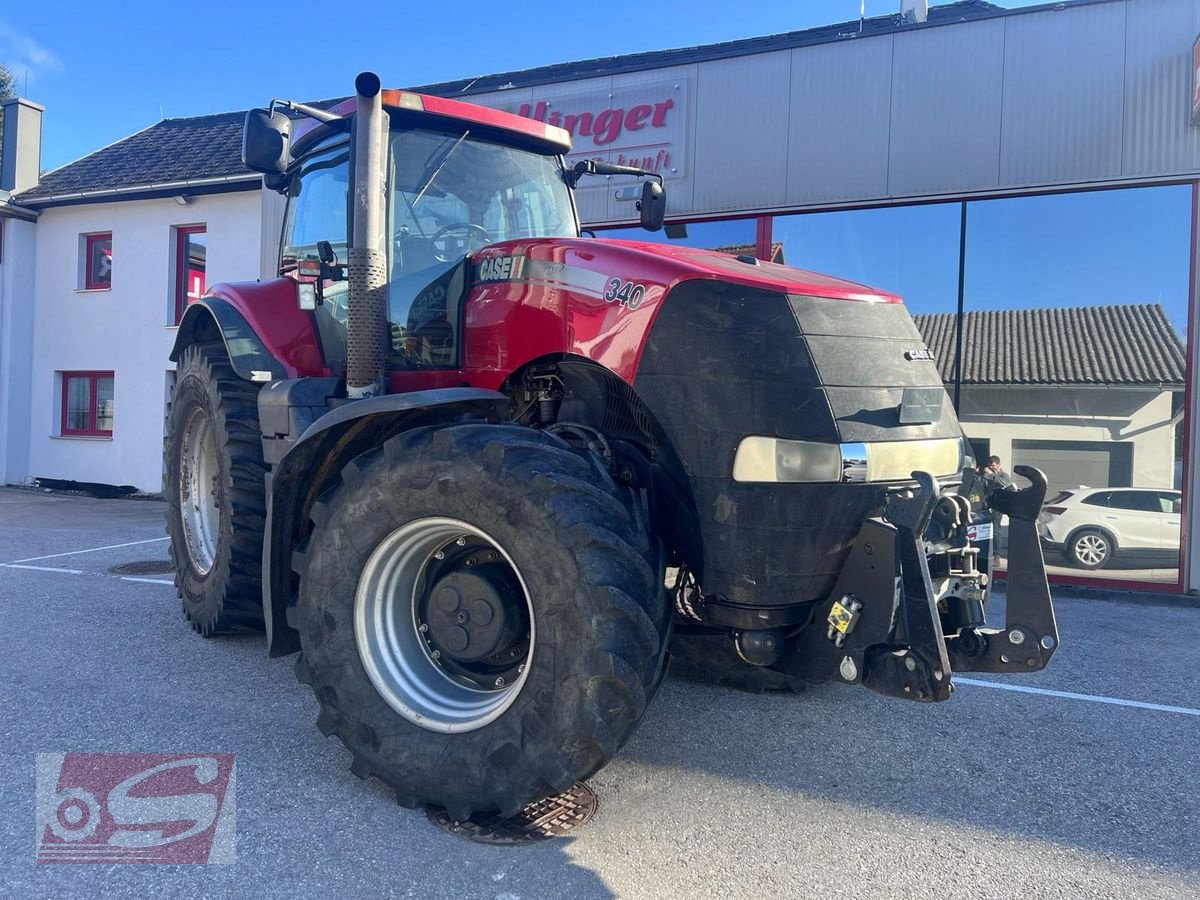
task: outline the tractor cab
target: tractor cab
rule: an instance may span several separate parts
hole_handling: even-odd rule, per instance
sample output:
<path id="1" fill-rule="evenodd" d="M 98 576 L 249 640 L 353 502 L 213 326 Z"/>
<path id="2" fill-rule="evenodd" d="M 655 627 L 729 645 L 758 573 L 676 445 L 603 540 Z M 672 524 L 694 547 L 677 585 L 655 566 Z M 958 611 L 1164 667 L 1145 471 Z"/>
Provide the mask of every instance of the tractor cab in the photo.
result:
<path id="1" fill-rule="evenodd" d="M 381 91 L 386 126 L 381 172 L 385 188 L 382 247 L 386 269 L 387 366 L 391 372 L 458 367 L 460 309 L 470 282 L 467 259 L 480 248 L 502 242 L 581 237 L 571 189 L 583 174 L 633 174 L 653 178 L 650 172 L 588 161 L 568 170 L 561 155 L 569 149 L 569 134 L 554 126 L 450 100 L 399 91 Z M 323 112 L 288 100 L 277 104 L 306 116 L 296 123 L 274 107 L 248 117 L 244 148 L 248 166 L 267 173 L 269 183 L 288 197 L 278 273 L 305 285 L 300 302 L 314 313 L 328 367 L 336 374 L 344 374 L 349 298 L 347 259 L 353 218 L 351 162 L 355 103 L 352 99 Z M 661 223 L 661 185 L 648 182 L 654 200 Z"/>

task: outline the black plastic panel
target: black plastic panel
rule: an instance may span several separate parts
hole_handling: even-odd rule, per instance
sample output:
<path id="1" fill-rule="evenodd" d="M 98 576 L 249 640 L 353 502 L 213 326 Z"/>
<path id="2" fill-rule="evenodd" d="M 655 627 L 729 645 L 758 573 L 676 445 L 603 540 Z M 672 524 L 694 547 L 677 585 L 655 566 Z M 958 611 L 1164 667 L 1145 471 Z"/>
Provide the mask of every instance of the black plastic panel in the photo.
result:
<path id="1" fill-rule="evenodd" d="M 703 560 L 691 560 L 705 592 L 746 608 L 777 609 L 826 597 L 864 520 L 883 509 L 884 488 L 865 484 L 746 484 L 732 481 L 732 464 L 739 441 L 749 434 L 828 443 L 957 437 L 962 433 L 947 399 L 936 423 L 900 425 L 899 412 L 905 386 L 941 387 L 936 367 L 921 357 L 925 346 L 904 306 L 790 296 L 711 281 L 686 282 L 671 291 L 651 330 L 635 382 L 635 388 L 663 427 L 690 477 L 700 525 Z"/>

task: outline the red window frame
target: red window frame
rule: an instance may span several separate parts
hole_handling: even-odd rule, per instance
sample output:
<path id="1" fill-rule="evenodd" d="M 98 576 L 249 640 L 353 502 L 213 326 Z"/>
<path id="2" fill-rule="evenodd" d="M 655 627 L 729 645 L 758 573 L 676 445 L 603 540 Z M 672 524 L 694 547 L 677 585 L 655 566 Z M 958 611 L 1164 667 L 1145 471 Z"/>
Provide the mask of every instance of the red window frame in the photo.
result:
<path id="1" fill-rule="evenodd" d="M 114 371 L 62 371 L 61 376 L 61 402 L 60 431 L 63 436 L 81 436 L 112 437 L 112 430 L 103 430 L 98 427 L 97 381 L 102 378 L 111 378 L 115 380 Z M 68 392 L 69 382 L 73 379 L 88 379 L 89 412 L 87 429 L 72 429 L 68 423 Z"/>
<path id="2" fill-rule="evenodd" d="M 112 273 L 110 267 L 109 278 L 107 282 L 95 280 L 93 276 L 93 245 L 100 241 L 109 240 L 111 250 L 112 232 L 85 235 L 85 248 L 84 271 L 85 277 L 85 290 L 97 290 L 110 289 Z"/>
<path id="3" fill-rule="evenodd" d="M 188 239 L 190 235 L 207 233 L 207 229 L 205 224 L 189 226 L 180 226 L 176 228 L 176 266 L 175 289 L 175 324 L 179 323 L 187 306 L 188 274 L 189 270 L 188 265 L 187 251 Z M 207 285 L 207 270 L 205 276 L 205 285 Z"/>

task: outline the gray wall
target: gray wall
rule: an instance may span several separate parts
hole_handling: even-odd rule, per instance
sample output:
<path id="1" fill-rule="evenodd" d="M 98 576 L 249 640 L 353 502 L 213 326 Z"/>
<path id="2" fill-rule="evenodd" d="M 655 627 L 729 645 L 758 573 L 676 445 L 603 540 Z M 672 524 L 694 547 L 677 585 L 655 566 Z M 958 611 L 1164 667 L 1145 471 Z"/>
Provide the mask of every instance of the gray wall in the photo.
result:
<path id="1" fill-rule="evenodd" d="M 514 109 L 516 100 L 594 92 L 598 98 L 627 96 L 636 85 L 663 78 L 679 79 L 688 92 L 687 163 L 680 177 L 668 178 L 669 216 L 681 217 L 903 201 L 950 195 L 983 195 L 1061 186 L 1121 183 L 1193 175 L 1200 171 L 1200 128 L 1190 127 L 1191 45 L 1200 28 L 1200 0 L 1115 0 L 943 26 L 898 30 L 891 34 L 659 70 L 472 97 L 473 101 Z M 601 193 L 582 202 L 582 217 L 591 224 L 631 221 L 633 204 L 611 202 Z"/>

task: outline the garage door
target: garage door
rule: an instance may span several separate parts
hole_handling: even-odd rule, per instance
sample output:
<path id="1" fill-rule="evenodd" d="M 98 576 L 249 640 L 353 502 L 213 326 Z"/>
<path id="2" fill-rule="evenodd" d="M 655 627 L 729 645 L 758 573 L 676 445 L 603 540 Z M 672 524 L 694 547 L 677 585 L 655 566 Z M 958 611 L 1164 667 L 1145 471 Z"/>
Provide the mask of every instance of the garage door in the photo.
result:
<path id="1" fill-rule="evenodd" d="M 1048 496 L 1052 496 L 1056 491 L 1086 485 L 1093 487 L 1118 486 L 1129 486 L 1132 472 L 1132 444 L 1124 443 L 1014 440 L 1012 464 L 1032 465 L 1046 473 L 1049 486 Z M 1005 468 L 1011 470 L 1008 461 L 1004 461 Z"/>

